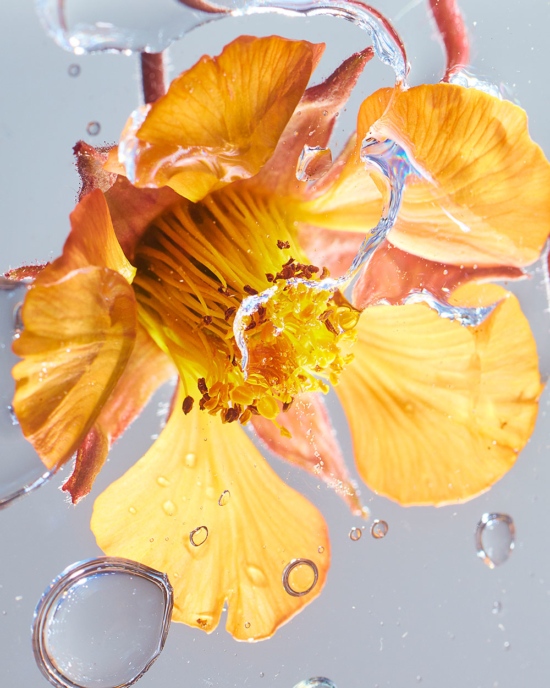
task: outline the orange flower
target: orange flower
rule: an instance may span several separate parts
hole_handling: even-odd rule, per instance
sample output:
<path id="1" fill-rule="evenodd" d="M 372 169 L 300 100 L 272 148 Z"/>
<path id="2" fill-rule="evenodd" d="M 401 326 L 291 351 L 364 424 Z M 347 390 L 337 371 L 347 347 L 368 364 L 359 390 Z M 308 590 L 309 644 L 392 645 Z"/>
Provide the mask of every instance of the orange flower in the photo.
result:
<path id="1" fill-rule="evenodd" d="M 437 504 L 468 499 L 489 487 L 509 469 L 534 428 L 540 385 L 534 339 L 514 297 L 498 287 L 479 287 L 473 279 L 522 275 L 520 267 L 536 259 L 547 234 L 550 217 L 550 168 L 528 135 L 522 110 L 479 92 L 445 84 L 376 93 L 364 102 L 358 117 L 358 131 L 332 166 L 327 149 L 334 121 L 372 52 L 352 56 L 326 82 L 305 90 L 322 48 L 306 42 L 240 37 L 217 58 L 205 58 L 174 81 L 166 95 L 131 118 L 117 150 L 103 153 L 79 143 L 76 152 L 84 187 L 61 258 L 44 268 L 30 289 L 22 311 L 25 329 L 13 347 L 22 360 L 16 366 L 14 407 L 25 434 L 50 468 L 63 464 L 77 451 L 74 473 L 64 487 L 76 501 L 88 492 L 110 448 L 160 384 L 177 373 L 180 383 L 168 423 L 145 457 L 96 499 L 91 526 L 104 552 L 138 560 L 168 573 L 175 592 L 174 619 L 212 631 L 228 601 L 227 629 L 238 639 L 265 639 L 321 591 L 331 557 L 326 526 L 319 512 L 273 473 L 240 426 L 251 423 L 270 449 L 335 485 L 356 514 L 362 511 L 319 394 L 334 384 L 350 421 L 358 469 L 369 487 L 404 504 Z M 351 303 L 327 276 L 326 265 L 335 275 L 344 273 L 367 230 L 378 222 L 385 200 L 384 180 L 361 160 L 361 143 L 366 136 L 395 140 L 423 174 L 408 178 L 397 223 L 358 280 Z M 487 318 L 471 328 L 441 317 L 425 303 L 406 303 L 407 295 L 424 285 L 453 312 L 497 303 Z M 313 183 L 296 178 L 296 167 L 305 144 L 318 153 L 308 176 L 320 177 Z M 388 278 L 406 265 L 405 281 Z"/>

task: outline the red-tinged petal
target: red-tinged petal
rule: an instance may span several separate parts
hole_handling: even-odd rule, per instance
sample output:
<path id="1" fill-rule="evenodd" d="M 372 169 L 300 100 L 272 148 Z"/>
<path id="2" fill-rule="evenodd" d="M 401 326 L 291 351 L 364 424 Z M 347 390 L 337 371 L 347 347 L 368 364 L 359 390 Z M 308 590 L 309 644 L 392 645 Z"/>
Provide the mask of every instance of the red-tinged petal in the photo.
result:
<path id="1" fill-rule="evenodd" d="M 92 191 L 98 189 L 105 193 L 114 183 L 117 175 L 105 170 L 104 166 L 109 153 L 114 147 L 104 147 L 96 148 L 83 141 L 79 141 L 73 148 L 78 172 L 81 179 L 81 187 L 79 191 L 79 200 Z"/>
<path id="2" fill-rule="evenodd" d="M 218 625 L 226 599 L 228 604 L 226 629 L 238 640 L 257 640 L 271 636 L 278 628 L 319 594 L 325 581 L 330 559 L 328 535 L 322 516 L 308 501 L 280 480 L 261 456 L 238 423 L 222 424 L 220 418 L 194 409 L 186 416 L 180 410 L 184 395 L 180 393 L 175 409 L 159 438 L 143 458 L 120 479 L 111 485 L 95 502 L 91 525 L 99 546 L 110 556 L 120 556 L 132 559 L 168 573 L 174 592 L 173 619 L 212 632 Z M 318 572 L 317 584 L 306 595 L 294 596 L 285 591 L 282 578 L 286 567 L 295 559 L 306 559 L 313 562 Z"/>
<path id="3" fill-rule="evenodd" d="M 336 278 L 342 276 L 351 265 L 365 236 L 357 232 L 335 231 L 309 225 L 301 225 L 298 231 L 298 242 L 306 255 L 316 265 L 328 268 L 331 277 Z"/>
<path id="4" fill-rule="evenodd" d="M 4 278 L 16 281 L 29 280 L 35 280 L 37 277 L 48 264 L 42 264 L 23 266 L 9 270 L 4 274 Z"/>
<path id="5" fill-rule="evenodd" d="M 360 117 L 364 131 L 381 140 L 388 138 L 397 141 L 407 152 L 418 169 L 425 173 L 425 178 L 408 180 L 397 222 L 389 238 L 399 248 L 434 261 L 460 265 L 510 265 L 521 267 L 536 260 L 547 237 L 550 224 L 550 166 L 541 150 L 529 137 L 526 113 L 517 106 L 476 89 L 447 84 L 417 86 L 406 91 L 394 92 L 384 89 L 365 101 Z M 379 102 L 385 102 L 387 107 L 381 118 Z"/>
<path id="6" fill-rule="evenodd" d="M 257 434 L 270 450 L 285 460 L 322 479 L 344 499 L 354 514 L 360 516 L 364 513 L 357 491 L 350 477 L 333 427 L 321 394 L 304 394 L 297 397 L 287 411 L 280 413 L 276 420 L 277 425 L 263 416 L 252 416 L 251 421 Z M 282 435 L 278 426 L 282 426 L 291 433 L 291 437 Z"/>
<path id="7" fill-rule="evenodd" d="M 105 196 L 116 236 L 127 258 L 132 262 L 135 252 L 135 247 L 154 218 L 182 199 L 169 187 L 158 189 L 142 189 L 134 187 L 124 176 L 118 176 L 116 181 L 110 189 L 106 192 Z"/>
<path id="8" fill-rule="evenodd" d="M 106 268 L 93 266 L 72 271 L 57 282 L 41 282 L 39 277 L 27 293 L 22 310 L 24 329 L 13 345 L 14 352 L 23 359 L 12 369 L 16 385 L 13 406 L 24 433 L 48 468 L 56 467 L 69 459 L 89 431 L 122 372 L 133 348 L 136 325 L 136 305 L 132 288 L 120 274 Z"/>
<path id="9" fill-rule="evenodd" d="M 478 327 L 468 328 L 440 317 L 426 305 L 374 306 L 363 312 L 358 327 L 359 337 L 354 350 L 355 359 L 344 372 L 336 389 L 350 422 L 357 468 L 369 488 L 404 505 L 439 505 L 467 500 L 486 490 L 509 470 L 532 433 L 537 415 L 537 402 L 541 391 L 536 346 L 528 324 L 515 298 L 497 286 L 468 284 L 460 289 L 460 304 L 473 307 L 501 301 L 491 315 Z"/>
<path id="10" fill-rule="evenodd" d="M 130 180 L 138 186 L 169 186 L 193 202 L 200 200 L 211 191 L 233 181 L 253 176 L 271 156 L 288 121 L 304 92 L 313 70 L 321 55 L 322 47 L 303 41 L 291 41 L 274 36 L 263 38 L 241 36 L 227 46 L 218 58 L 204 57 L 192 68 L 173 81 L 167 94 L 151 105 L 143 121 L 127 127 L 119 149 L 119 156 L 126 157 L 126 171 L 131 171 Z"/>
<path id="11" fill-rule="evenodd" d="M 47 267 L 38 277 L 37 281 L 44 285 L 56 282 L 72 271 L 90 266 L 105 267 L 122 275 L 130 283 L 135 275 L 135 268 L 129 263 L 116 237 L 105 197 L 101 190 L 97 189 L 84 196 L 70 216 L 71 224 L 71 231 L 64 245 L 62 255 Z"/>
<path id="12" fill-rule="evenodd" d="M 501 266 L 480 267 L 448 265 L 427 260 L 402 251 L 386 241 L 375 252 L 369 264 L 359 277 L 353 290 L 353 302 L 355 307 L 362 309 L 382 301 L 397 305 L 414 290 L 426 290 L 439 299 L 448 300 L 450 294 L 461 285 L 470 281 L 485 282 L 500 280 L 515 280 L 524 278 L 525 274 L 520 268 Z"/>
<path id="13" fill-rule="evenodd" d="M 159 387 L 177 374 L 176 370 L 172 362 L 157 346 L 149 336 L 142 326 L 137 324 L 135 344 L 124 370 L 112 392 L 103 407 L 94 425 L 79 448 L 73 473 L 62 489 L 70 493 L 74 504 L 89 493 L 111 446 L 125 431 L 145 407 L 153 394 Z"/>
<path id="14" fill-rule="evenodd" d="M 322 83 L 307 89 L 285 129 L 281 137 L 273 155 L 255 178 L 254 183 L 280 195 L 299 194 L 305 182 L 299 182 L 296 176 L 296 167 L 304 146 L 325 148 L 328 144 L 337 116 L 347 101 L 364 67 L 373 57 L 373 50 L 369 47 L 363 51 L 355 54 L 346 60 Z"/>
<path id="15" fill-rule="evenodd" d="M 110 445 L 108 438 L 100 425 L 96 422 L 89 431 L 77 451 L 73 472 L 67 481 L 63 484 L 62 489 L 70 494 L 72 503 L 75 504 L 88 494 L 107 457 Z"/>

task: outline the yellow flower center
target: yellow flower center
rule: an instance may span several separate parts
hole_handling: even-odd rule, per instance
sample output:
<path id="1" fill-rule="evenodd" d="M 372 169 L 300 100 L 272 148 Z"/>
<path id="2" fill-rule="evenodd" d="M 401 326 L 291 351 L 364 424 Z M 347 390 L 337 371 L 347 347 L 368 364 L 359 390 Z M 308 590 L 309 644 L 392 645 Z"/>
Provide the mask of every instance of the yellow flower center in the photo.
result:
<path id="1" fill-rule="evenodd" d="M 319 268 L 308 264 L 289 229 L 292 225 L 272 198 L 249 194 L 244 184 L 234 184 L 210 195 L 198 204 L 184 199 L 159 217 L 150 225 L 136 250 L 135 263 L 137 271 L 134 283 L 140 320 L 158 344 L 175 362 L 186 390 L 183 410 L 188 413 L 195 402 L 211 413 L 220 413 L 223 420 L 247 422 L 255 412 L 273 420 L 301 391 L 327 391 L 327 381 L 334 383 L 352 356 L 347 352 L 353 340 L 358 314 Z M 237 316 L 236 328 L 240 341 L 235 340 L 234 323 Z M 269 296 L 256 296 L 269 289 Z M 248 310 L 238 310 L 244 301 Z"/>

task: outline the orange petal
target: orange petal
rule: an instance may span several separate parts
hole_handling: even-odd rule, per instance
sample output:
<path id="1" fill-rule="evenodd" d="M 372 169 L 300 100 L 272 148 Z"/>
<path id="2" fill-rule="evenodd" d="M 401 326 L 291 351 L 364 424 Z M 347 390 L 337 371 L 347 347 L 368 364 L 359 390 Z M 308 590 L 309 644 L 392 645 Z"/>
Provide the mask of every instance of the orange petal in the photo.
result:
<path id="1" fill-rule="evenodd" d="M 13 406 L 24 433 L 49 469 L 57 466 L 69 459 L 93 424 L 128 360 L 134 343 L 136 322 L 136 306 L 132 288 L 120 274 L 106 268 L 88 267 L 71 272 L 57 282 L 40 282 L 45 270 L 28 291 L 22 310 L 24 329 L 19 339 L 14 342 L 13 351 L 24 360 L 15 365 L 13 371 L 16 387 Z"/>
<path id="2" fill-rule="evenodd" d="M 261 415 L 252 416 L 251 422 L 257 434 L 270 450 L 285 460 L 322 479 L 345 500 L 354 515 L 361 516 L 364 512 L 356 489 L 350 477 L 338 442 L 321 394 L 303 394 L 296 398 L 290 408 L 277 417 L 277 425 Z M 290 432 L 291 437 L 281 435 L 278 424 Z"/>
<path id="3" fill-rule="evenodd" d="M 64 245 L 62 256 L 57 259 L 40 274 L 37 281 L 42 284 L 53 283 L 74 270 L 92 265 L 100 267 L 105 267 L 120 273 L 127 281 L 131 282 L 135 274 L 135 269 L 126 258 L 116 237 L 105 197 L 101 190 L 97 189 L 84 196 L 70 216 L 71 224 L 71 231 Z"/>
<path id="4" fill-rule="evenodd" d="M 167 572 L 174 590 L 174 619 L 211 632 L 219 623 L 225 600 L 228 604 L 227 629 L 237 640 L 257 640 L 271 636 L 277 628 L 318 595 L 324 584 L 330 557 L 327 530 L 321 515 L 306 499 L 284 484 L 269 467 L 238 424 L 222 424 L 219 418 L 195 409 L 185 416 L 180 410 L 184 396 L 181 391 L 175 410 L 157 441 L 137 464 L 99 496 L 95 503 L 91 526 L 100 547 L 109 555 L 126 557 Z M 287 594 L 281 578 L 286 567 L 293 559 L 310 559 L 318 568 L 318 581 L 310 593 L 298 597 Z M 196 545 L 191 542 L 193 530 Z"/>
<path id="5" fill-rule="evenodd" d="M 253 181 L 272 192 L 283 195 L 300 192 L 305 182 L 299 182 L 296 176 L 296 167 L 304 146 L 325 148 L 328 144 L 337 116 L 346 103 L 364 67 L 373 57 L 373 49 L 369 47 L 363 51 L 355 54 L 346 60 L 322 83 L 307 89 L 285 129 L 272 156 Z"/>
<path id="6" fill-rule="evenodd" d="M 342 376 L 341 383 L 336 389 L 350 421 L 358 470 L 368 487 L 405 505 L 439 505 L 466 500 L 486 490 L 511 468 L 534 428 L 537 412 L 537 401 L 541 391 L 535 342 L 515 297 L 496 286 L 481 287 L 471 284 L 462 289 L 461 303 L 471 306 L 502 301 L 480 327 L 468 328 L 442 318 L 424 304 L 400 306 L 375 306 L 364 311 L 359 323 L 359 338 L 355 348 L 355 359 Z"/>
<path id="7" fill-rule="evenodd" d="M 74 504 L 89 493 L 111 446 L 119 438 L 142 411 L 155 391 L 177 373 L 173 363 L 156 345 L 141 325 L 137 324 L 135 344 L 124 370 L 111 394 L 102 409 L 94 425 L 79 448 L 73 473 L 62 489 L 70 493 Z"/>
<path id="8" fill-rule="evenodd" d="M 547 237 L 550 224 L 550 167 L 541 149 L 529 138 L 526 113 L 517 106 L 475 89 L 446 84 L 420 86 L 396 93 L 384 116 L 374 122 L 381 109 L 372 104 L 374 99 L 388 102 L 388 90 L 374 95 L 363 104 L 363 132 L 381 139 L 390 138 L 402 145 L 418 167 L 432 178 L 408 181 L 397 223 L 390 235 L 392 243 L 404 250 L 434 261 L 456 264 L 510 265 L 523 266 L 536 260 Z"/>
<path id="9" fill-rule="evenodd" d="M 199 201 L 210 191 L 233 181 L 254 175 L 272 154 L 287 123 L 302 96 L 323 48 L 304 41 L 291 41 L 274 36 L 266 38 L 242 36 L 226 46 L 219 58 L 205 56 L 192 68 L 173 81 L 167 93 L 152 105 L 143 122 L 128 125 L 119 150 L 124 155 L 130 150 L 132 174 L 130 180 L 138 186 L 168 186 L 192 201 Z"/>
<path id="10" fill-rule="evenodd" d="M 116 180 L 117 175 L 104 169 L 104 165 L 107 159 L 109 153 L 114 147 L 103 147 L 97 148 L 88 144 L 83 141 L 78 141 L 73 148 L 73 152 L 75 156 L 77 169 L 81 180 L 81 187 L 79 191 L 79 200 L 92 191 L 99 189 L 105 193 L 113 185 Z"/>
<path id="11" fill-rule="evenodd" d="M 430 261 L 404 252 L 386 241 L 376 251 L 367 267 L 361 274 L 353 289 L 353 302 L 355 307 L 361 309 L 384 301 L 390 304 L 398 304 L 414 290 L 426 290 L 439 299 L 445 301 L 456 288 L 470 281 L 483 282 L 487 281 L 520 279 L 526 276 L 520 268 L 503 266 L 475 267 L 447 265 Z"/>

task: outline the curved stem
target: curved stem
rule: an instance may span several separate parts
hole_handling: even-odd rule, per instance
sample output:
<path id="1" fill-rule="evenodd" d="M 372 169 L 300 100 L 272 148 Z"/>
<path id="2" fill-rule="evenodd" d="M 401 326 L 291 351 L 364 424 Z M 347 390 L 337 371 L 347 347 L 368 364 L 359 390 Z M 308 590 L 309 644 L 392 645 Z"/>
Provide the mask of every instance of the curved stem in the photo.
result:
<path id="1" fill-rule="evenodd" d="M 469 64 L 470 48 L 467 30 L 456 0 L 429 0 L 430 7 L 445 47 L 447 58 L 446 70 L 442 81 L 448 82 L 454 71 Z"/>
<path id="2" fill-rule="evenodd" d="M 165 81 L 163 53 L 141 53 L 140 60 L 144 100 L 146 104 L 152 103 L 165 94 L 166 90 Z"/>

